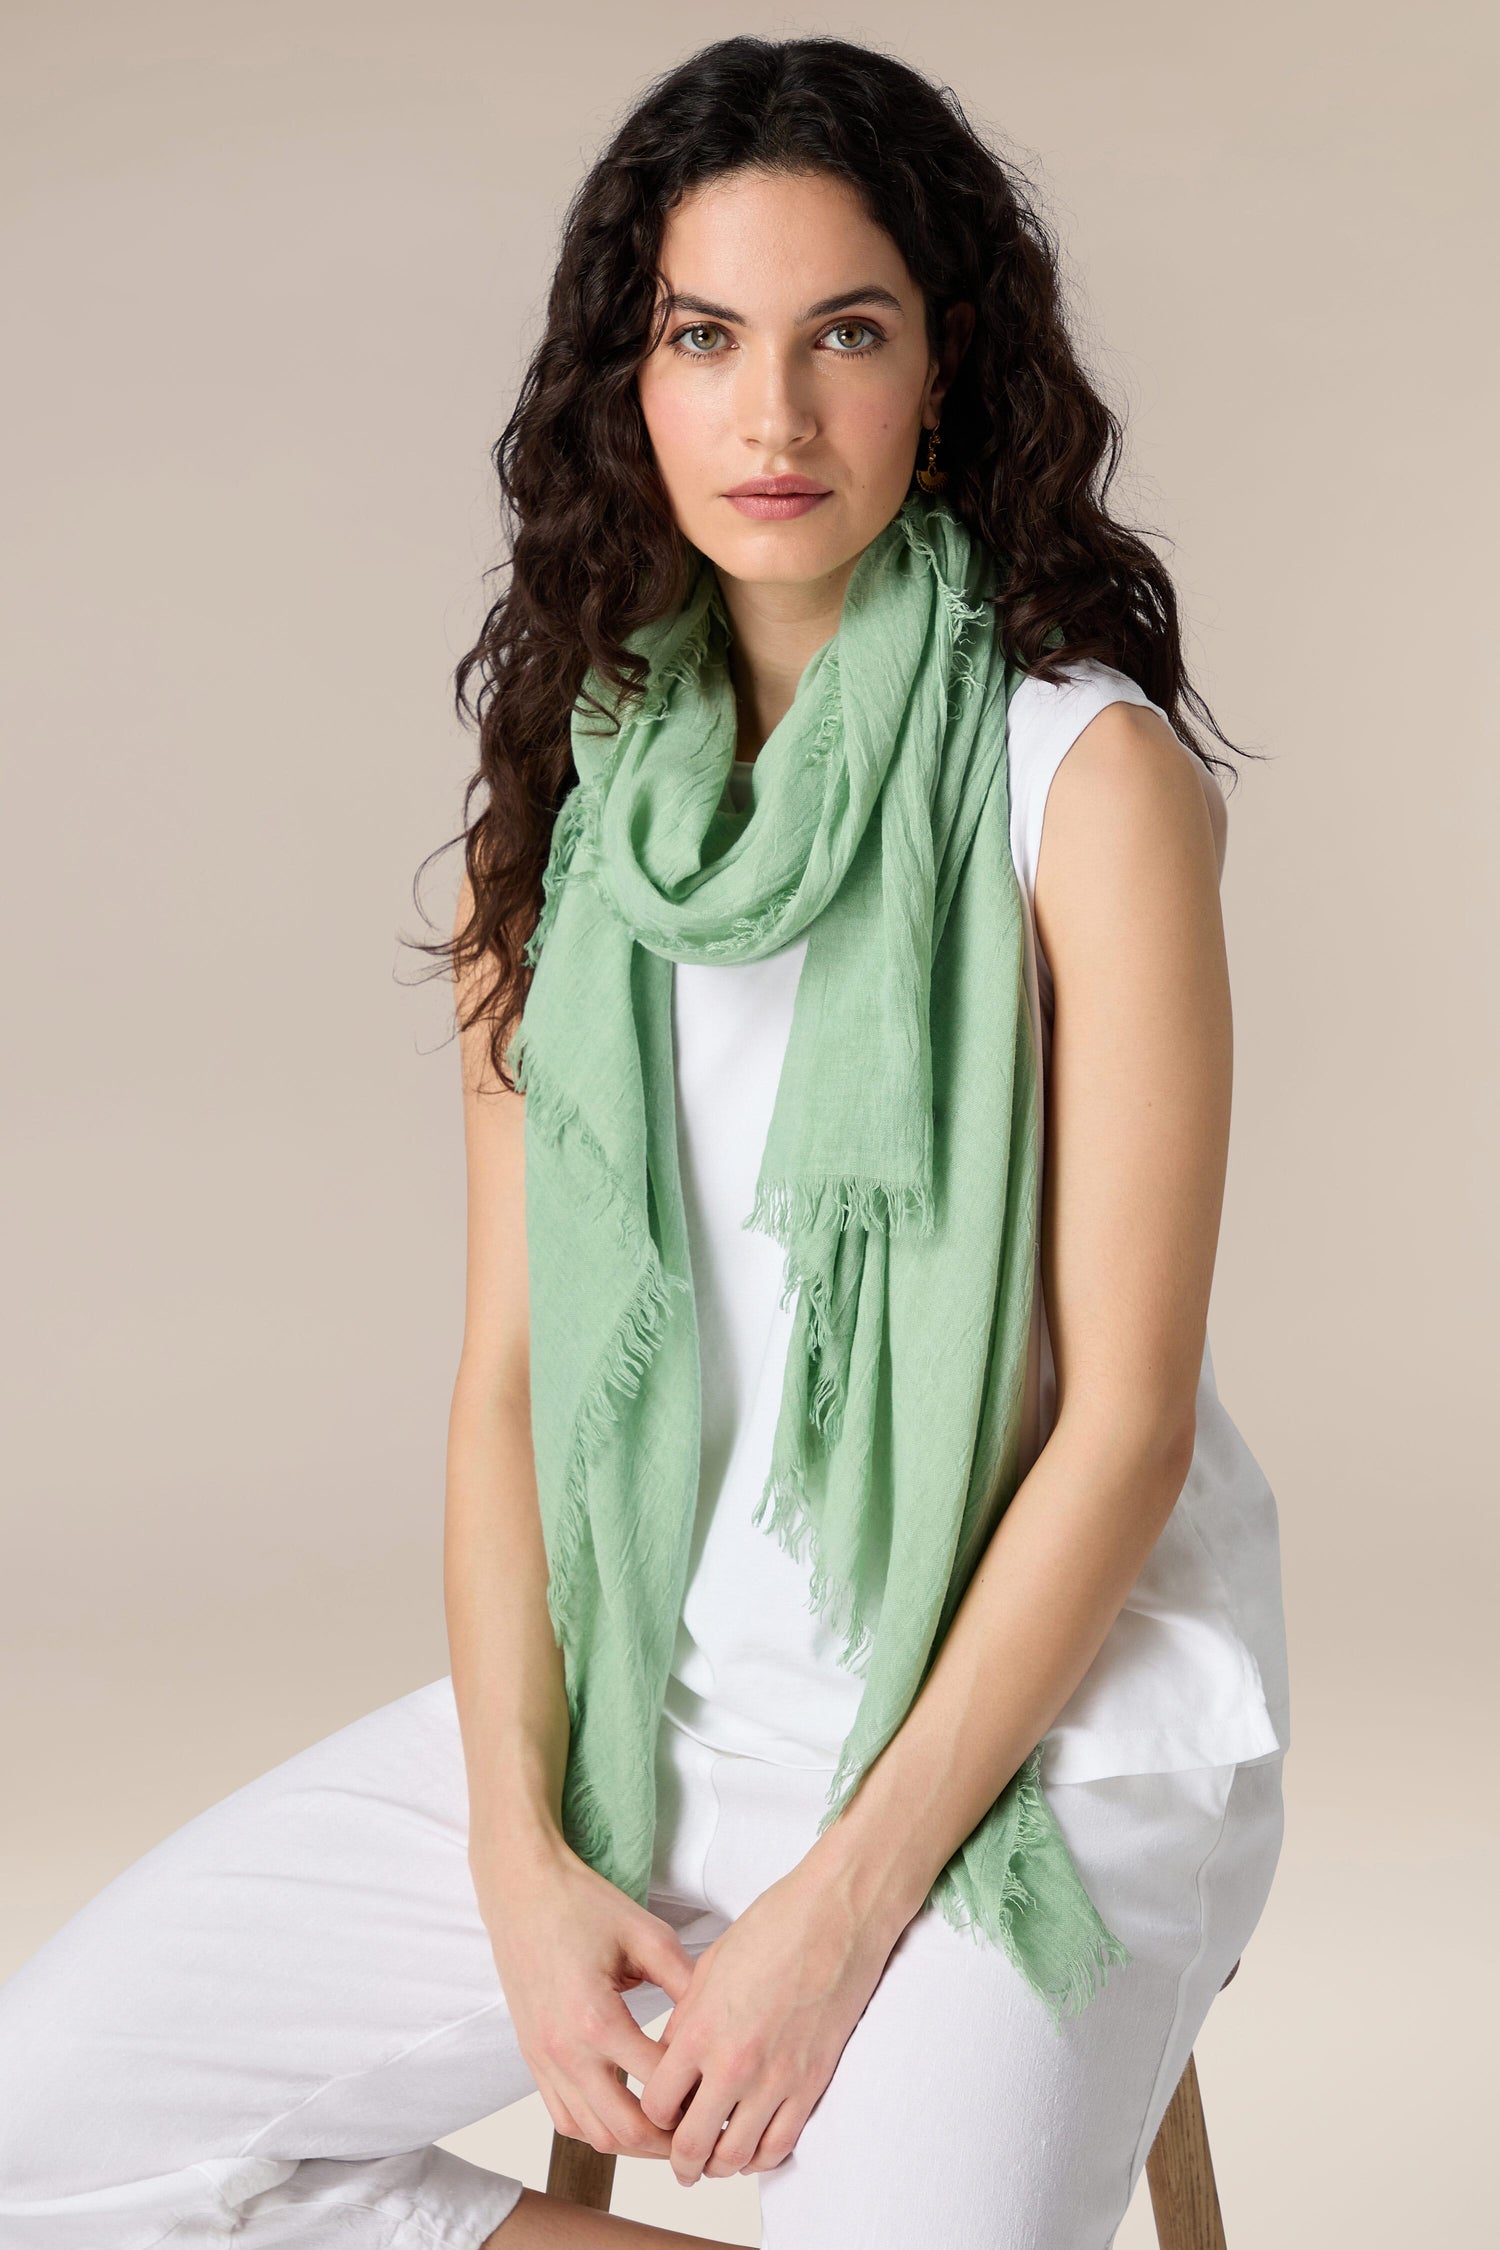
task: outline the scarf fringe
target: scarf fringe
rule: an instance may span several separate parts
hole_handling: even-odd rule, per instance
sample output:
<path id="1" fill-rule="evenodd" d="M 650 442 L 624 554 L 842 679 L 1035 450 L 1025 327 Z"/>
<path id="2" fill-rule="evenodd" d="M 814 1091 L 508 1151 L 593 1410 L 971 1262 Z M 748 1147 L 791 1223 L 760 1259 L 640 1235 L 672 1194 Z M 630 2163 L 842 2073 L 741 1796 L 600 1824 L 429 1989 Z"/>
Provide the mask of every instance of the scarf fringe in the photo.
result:
<path id="1" fill-rule="evenodd" d="M 597 1789 L 580 1770 L 580 1761 L 570 1756 L 565 1767 L 562 1814 L 563 1834 L 570 1848 L 596 1870 L 619 1882 L 619 1877 L 609 1871 L 618 1866 L 614 1816 Z M 637 1900 L 644 1905 L 645 1896 Z"/>
<path id="2" fill-rule="evenodd" d="M 1087 1951 L 1076 1958 L 1067 1982 L 1061 1989 L 1045 1994 L 1056 2029 L 1064 2015 L 1075 2016 L 1082 2014 L 1095 1994 L 1106 1989 L 1111 1969 L 1129 1967 L 1131 1957 L 1121 1941 L 1106 1929 L 1102 1930 Z"/>
<path id="3" fill-rule="evenodd" d="M 948 579 L 930 541 L 923 537 L 912 518 L 904 514 L 900 520 L 909 546 L 929 563 L 935 586 L 941 598 L 944 625 L 948 640 L 949 682 L 956 679 L 964 691 L 973 692 L 983 684 L 974 669 L 972 656 L 960 646 L 966 626 L 984 621 L 992 623 L 996 614 L 991 602 L 970 603 Z"/>
<path id="4" fill-rule="evenodd" d="M 985 619 L 990 613 L 985 607 L 976 608 L 959 603 L 954 625 L 954 635 L 950 655 L 953 676 L 961 694 L 973 694 L 983 685 L 980 676 L 975 670 L 972 655 L 959 644 L 964 622 Z"/>
<path id="5" fill-rule="evenodd" d="M 844 719 L 840 664 L 837 641 L 828 648 L 825 660 L 823 710 L 808 744 L 808 761 L 825 754 L 829 746 L 841 736 Z"/>
<path id="6" fill-rule="evenodd" d="M 827 1175 L 810 1181 L 758 1182 L 750 1214 L 741 1222 L 742 1230 L 764 1232 L 780 1243 L 786 1253 L 780 1307 L 786 1310 L 800 1289 L 808 1302 L 809 1358 L 818 1371 L 810 1404 L 811 1421 L 831 1449 L 841 1433 L 844 1398 L 844 1352 L 831 1350 L 835 1318 L 825 1273 L 813 1270 L 799 1247 L 832 1220 L 841 1231 L 852 1224 L 865 1231 L 894 1235 L 909 1226 L 924 1234 L 932 1232 L 937 1220 L 931 1183 L 922 1182 L 896 1187 L 887 1182 L 847 1175 Z"/>
<path id="7" fill-rule="evenodd" d="M 554 823 L 547 864 L 542 875 L 543 902 L 537 922 L 522 951 L 523 964 L 534 968 L 557 913 L 566 876 L 579 841 L 598 803 L 598 787 L 579 781 L 564 800 Z"/>
<path id="8" fill-rule="evenodd" d="M 833 1216 L 842 1229 L 852 1222 L 863 1230 L 893 1234 L 910 1225 L 923 1234 L 932 1232 L 936 1224 L 935 1201 L 929 1182 L 897 1186 L 874 1178 L 830 1173 L 811 1180 L 766 1182 L 758 1181 L 750 1214 L 740 1223 L 743 1230 L 766 1232 L 789 1248 L 795 1235 L 811 1233 Z M 792 1286 L 789 1282 L 780 1301 L 785 1308 Z"/>
<path id="9" fill-rule="evenodd" d="M 1028 1851 L 1048 1845 L 1054 1830 L 1041 1785 L 1038 1754 L 1034 1752 L 1015 1777 L 1017 1828 L 996 1899 L 987 1902 L 962 1872 L 962 1848 L 938 1875 L 927 1896 L 950 1927 L 978 1942 L 986 1941 L 999 1947 L 1024 1978 L 1040 1991 L 1057 2029 L 1064 2015 L 1081 2015 L 1094 1995 L 1105 1988 L 1112 1968 L 1129 1966 L 1130 1956 L 1125 1946 L 1095 1918 L 1096 1931 L 1067 1958 L 1061 1982 L 1038 1988 L 1017 1934 L 1017 1921 L 1041 1905 L 1019 1871 Z"/>
<path id="10" fill-rule="evenodd" d="M 561 1500 L 547 1587 L 548 1609 L 559 1648 L 567 1648 L 571 1637 L 570 1606 L 580 1548 L 588 1524 L 587 1471 L 612 1426 L 619 1420 L 623 1400 L 634 1394 L 661 1341 L 674 1277 L 665 1275 L 653 1246 L 643 1257 L 641 1280 L 600 1363 L 596 1367 L 580 1402 Z"/>
<path id="11" fill-rule="evenodd" d="M 641 1276 L 612 1337 L 583 1391 L 573 1427 L 571 1447 L 549 1562 L 547 1604 L 558 1647 L 568 1648 L 569 1606 L 580 1546 L 588 1523 L 587 1470 L 618 1418 L 624 1402 L 637 1392 L 662 1339 L 672 1291 L 690 1291 L 689 1278 L 667 1273 L 654 1240 L 636 1221 L 632 1204 L 615 1177 L 602 1148 L 574 1105 L 560 1099 L 545 1077 L 537 1078 L 528 1045 L 518 1040 L 519 1060 L 511 1063 L 517 1089 L 527 1096 L 528 1118 L 555 1147 L 567 1133 L 579 1141 L 589 1160 L 589 1183 L 579 1188 L 584 1209 L 603 1220 L 613 1218 L 618 1245 L 629 1253 Z"/>
<path id="12" fill-rule="evenodd" d="M 809 1538 L 814 1540 L 809 1586 L 810 1605 L 842 1642 L 837 1661 L 844 1668 L 856 1672 L 873 1646 L 874 1623 L 857 1588 L 846 1580 L 835 1577 L 824 1564 L 817 1549 L 813 1519 L 808 1508 L 805 1487 L 796 1463 L 769 1475 L 751 1519 L 753 1527 L 765 1528 L 795 1561 L 802 1563 Z"/>
<path id="13" fill-rule="evenodd" d="M 698 941 L 692 956 L 693 960 L 710 960 L 726 954 L 743 959 L 747 947 L 757 947 L 763 938 L 771 935 L 795 897 L 799 886 L 794 883 L 776 892 L 754 913 L 737 917 L 729 924 L 723 936 Z"/>
<path id="14" fill-rule="evenodd" d="M 643 723 L 657 723 L 668 715 L 673 685 L 692 685 L 698 675 L 706 648 L 709 611 L 705 608 L 703 616 L 674 659 L 654 667 L 650 676 L 650 689 L 637 707 L 636 719 Z"/>

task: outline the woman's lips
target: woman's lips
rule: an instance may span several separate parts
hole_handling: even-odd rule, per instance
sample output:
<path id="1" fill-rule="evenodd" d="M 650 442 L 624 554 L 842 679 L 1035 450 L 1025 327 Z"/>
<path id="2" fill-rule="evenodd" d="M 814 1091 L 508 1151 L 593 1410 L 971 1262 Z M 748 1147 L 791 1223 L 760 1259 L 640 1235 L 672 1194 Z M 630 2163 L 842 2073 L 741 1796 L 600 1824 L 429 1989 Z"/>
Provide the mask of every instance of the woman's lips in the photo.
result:
<path id="1" fill-rule="evenodd" d="M 726 494 L 728 501 L 744 515 L 760 520 L 781 521 L 805 515 L 832 495 L 828 492 L 783 494 L 771 493 Z"/>

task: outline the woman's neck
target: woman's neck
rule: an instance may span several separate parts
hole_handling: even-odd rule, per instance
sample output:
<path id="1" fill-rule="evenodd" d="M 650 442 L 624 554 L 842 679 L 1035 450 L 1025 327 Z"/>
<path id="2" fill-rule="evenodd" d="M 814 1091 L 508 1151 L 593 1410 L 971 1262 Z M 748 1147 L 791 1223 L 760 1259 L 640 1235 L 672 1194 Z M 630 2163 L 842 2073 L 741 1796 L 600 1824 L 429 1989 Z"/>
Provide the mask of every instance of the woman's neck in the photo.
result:
<path id="1" fill-rule="evenodd" d="M 737 758 L 752 760 L 791 705 L 807 663 L 838 631 L 845 586 L 853 567 L 853 561 L 836 573 L 807 583 L 764 583 L 718 577 L 731 628 L 730 672 L 738 709 Z"/>

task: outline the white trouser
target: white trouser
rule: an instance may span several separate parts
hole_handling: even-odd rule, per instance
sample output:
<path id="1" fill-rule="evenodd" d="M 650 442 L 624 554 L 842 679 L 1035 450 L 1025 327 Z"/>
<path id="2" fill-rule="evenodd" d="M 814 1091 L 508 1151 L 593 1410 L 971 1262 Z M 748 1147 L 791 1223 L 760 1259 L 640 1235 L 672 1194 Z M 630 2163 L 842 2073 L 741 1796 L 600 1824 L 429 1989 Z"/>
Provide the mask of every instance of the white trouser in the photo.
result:
<path id="1" fill-rule="evenodd" d="M 109 1884 L 0 1987 L 0 2241 L 6 2250 L 198 2250 L 473 2250 L 513 2211 L 522 2187 L 432 2144 L 535 2090 L 516 2043 L 467 1865 L 467 1788 L 451 1682 L 445 1677 L 370 1713 L 249 1783 L 169 1836 Z M 791 2156 L 758 2178 L 768 2250 L 922 2250 L 928 2243 L 1108 2250 L 1156 2127 L 1212 2000 L 1253 1930 L 1271 1885 L 1282 1833 L 1280 1755 L 1254 1764 L 1048 1787 L 1055 1814 L 1100 1912 L 1134 1956 L 1081 2015 L 1057 2029 L 1002 1954 L 925 1908 L 906 1928 Z M 659 1753 L 661 1822 L 650 1904 L 695 1955 L 812 1844 L 830 1773 L 721 1754 L 666 1726 Z M 655 1985 L 624 1995 L 642 2025 L 671 2005 Z"/>

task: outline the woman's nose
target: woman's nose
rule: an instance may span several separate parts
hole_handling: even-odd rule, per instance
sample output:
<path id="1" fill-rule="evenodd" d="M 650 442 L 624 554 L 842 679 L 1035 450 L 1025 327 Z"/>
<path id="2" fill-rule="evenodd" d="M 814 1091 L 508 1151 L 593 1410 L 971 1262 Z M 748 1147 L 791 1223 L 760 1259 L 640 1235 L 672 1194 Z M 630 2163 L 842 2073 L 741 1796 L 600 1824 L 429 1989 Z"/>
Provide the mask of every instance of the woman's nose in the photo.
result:
<path id="1" fill-rule="evenodd" d="M 812 397 L 811 375 L 790 354 L 769 350 L 759 354 L 747 353 L 737 403 L 743 436 L 770 450 L 806 440 L 818 427 Z"/>

